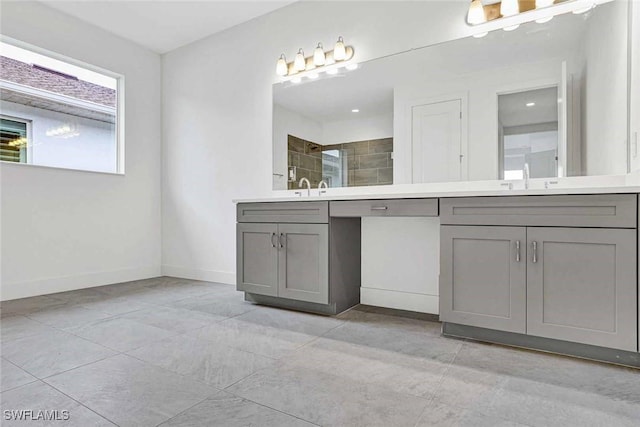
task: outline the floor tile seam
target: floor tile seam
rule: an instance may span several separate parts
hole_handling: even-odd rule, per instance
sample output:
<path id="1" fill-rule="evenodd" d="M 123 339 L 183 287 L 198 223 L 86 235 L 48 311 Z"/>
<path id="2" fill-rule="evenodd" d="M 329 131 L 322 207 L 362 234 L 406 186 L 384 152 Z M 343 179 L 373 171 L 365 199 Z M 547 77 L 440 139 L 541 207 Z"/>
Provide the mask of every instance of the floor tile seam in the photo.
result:
<path id="1" fill-rule="evenodd" d="M 26 315 L 24 316 L 28 318 L 33 321 L 37 322 L 49 327 L 65 332 L 69 332 L 69 329 L 77 327 L 77 326 L 66 327 L 62 327 L 50 324 L 45 322 L 41 320 L 35 319 Z M 80 307 L 100 314 L 106 314 L 108 316 L 102 319 L 94 320 L 87 322 L 86 324 L 92 323 L 101 320 L 106 320 L 114 318 L 120 316 L 115 314 L 107 313 L 97 310 L 92 309 L 82 306 Z M 80 304 L 75 304 L 71 306 L 76 306 Z"/>
<path id="2" fill-rule="evenodd" d="M 246 397 L 241 396 L 229 391 L 225 390 L 222 391 L 234 397 L 250 402 L 257 405 L 277 412 L 297 419 L 318 427 L 322 427 L 321 425 L 309 420 L 293 414 L 288 413 L 280 409 L 272 407 L 263 403 L 258 402 Z"/>
<path id="3" fill-rule="evenodd" d="M 191 375 L 173 371 L 167 368 L 150 362 L 139 358 L 133 355 L 124 352 L 119 354 L 128 357 L 144 364 L 151 368 L 159 369 L 165 372 L 166 374 L 175 375 L 183 379 L 195 382 L 206 387 L 214 389 L 216 393 L 223 390 L 222 389 L 213 385 L 207 383 Z M 207 398 L 210 396 L 212 395 L 208 395 Z"/>
<path id="4" fill-rule="evenodd" d="M 7 391 L 13 390 L 20 387 L 40 380 L 40 379 L 22 368 L 3 356 L 0 356 L 0 359 L 9 364 L 26 373 L 34 379 L 30 381 L 22 384 L 2 391 L 1 393 L 3 393 Z"/>
<path id="5" fill-rule="evenodd" d="M 39 377 L 23 368 L 21 368 L 39 380 L 44 381 L 58 375 L 64 374 L 79 368 L 85 367 L 105 360 L 110 358 L 115 357 L 123 353 L 119 352 L 115 353 L 117 354 L 112 354 L 90 362 L 80 364 L 71 368 L 48 375 L 47 376 Z"/>
<path id="6" fill-rule="evenodd" d="M 211 396 L 208 396 L 203 399 L 192 405 L 180 412 L 170 417 L 155 425 L 157 427 L 159 427 L 167 423 L 197 406 L 203 403 L 208 400 Z M 218 392 L 221 391 L 220 389 Z"/>
<path id="7" fill-rule="evenodd" d="M 93 409 L 87 405 L 69 395 L 44 379 L 40 379 L 40 382 L 47 385 L 63 395 L 70 399 L 74 402 L 100 417 L 115 425 L 116 426 L 120 427 L 119 424 Z"/>

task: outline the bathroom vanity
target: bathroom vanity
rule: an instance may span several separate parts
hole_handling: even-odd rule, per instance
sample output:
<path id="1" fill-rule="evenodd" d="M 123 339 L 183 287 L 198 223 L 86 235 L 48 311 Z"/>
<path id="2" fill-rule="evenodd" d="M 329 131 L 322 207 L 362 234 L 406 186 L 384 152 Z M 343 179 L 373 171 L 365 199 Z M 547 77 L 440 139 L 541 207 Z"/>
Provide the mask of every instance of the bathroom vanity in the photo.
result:
<path id="1" fill-rule="evenodd" d="M 598 194 L 506 195 L 504 191 L 461 197 L 449 192 L 430 197 L 402 194 L 382 199 L 342 196 L 333 197 L 239 202 L 237 206 L 237 286 L 249 301 L 326 314 L 336 314 L 360 302 L 361 269 L 360 248 L 361 219 L 367 217 L 440 217 L 440 317 L 445 335 L 465 337 L 562 353 L 640 367 L 638 348 L 638 190 L 632 188 Z"/>

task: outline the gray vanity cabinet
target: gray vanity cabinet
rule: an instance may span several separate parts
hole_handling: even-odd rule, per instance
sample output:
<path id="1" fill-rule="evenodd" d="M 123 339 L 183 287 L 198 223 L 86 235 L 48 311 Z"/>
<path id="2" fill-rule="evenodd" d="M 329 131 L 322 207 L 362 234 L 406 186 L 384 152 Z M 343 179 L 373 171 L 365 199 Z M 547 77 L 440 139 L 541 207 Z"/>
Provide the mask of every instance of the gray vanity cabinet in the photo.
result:
<path id="1" fill-rule="evenodd" d="M 526 227 L 458 226 L 442 226 L 441 230 L 440 317 L 441 321 L 518 333 L 526 333 Z"/>
<path id="2" fill-rule="evenodd" d="M 237 223 L 237 289 L 254 294 L 272 296 L 316 303 L 327 304 L 329 296 L 328 224 L 297 224 Z"/>
<path id="3" fill-rule="evenodd" d="M 278 290 L 278 252 L 279 248 L 278 239 L 278 225 L 266 223 L 237 223 L 237 289 L 243 291 L 262 295 L 277 296 Z"/>
<path id="4" fill-rule="evenodd" d="M 532 335 L 631 351 L 637 351 L 636 269 L 635 265 L 636 249 L 636 231 L 627 229 L 559 228 L 529 227 L 527 231 L 528 238 L 527 293 L 527 334 Z"/>
<path id="5" fill-rule="evenodd" d="M 328 304 L 329 300 L 329 249 L 328 225 L 323 224 L 280 224 L 278 227 L 282 246 L 280 250 L 278 264 L 278 297 L 323 304 Z"/>

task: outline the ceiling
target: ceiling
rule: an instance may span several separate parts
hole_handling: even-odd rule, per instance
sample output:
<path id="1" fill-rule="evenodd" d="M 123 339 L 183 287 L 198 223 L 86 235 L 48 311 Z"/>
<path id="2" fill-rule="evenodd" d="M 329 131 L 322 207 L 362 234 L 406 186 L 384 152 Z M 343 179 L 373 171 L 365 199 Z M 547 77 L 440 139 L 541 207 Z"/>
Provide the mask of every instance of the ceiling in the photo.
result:
<path id="1" fill-rule="evenodd" d="M 82 0 L 78 1 L 39 0 L 48 6 L 92 24 L 161 54 L 165 53 L 210 35 L 224 30 L 293 3 L 294 0 L 273 1 L 269 0 L 209 1 L 202 0 L 164 1 L 135 0 L 127 1 Z"/>

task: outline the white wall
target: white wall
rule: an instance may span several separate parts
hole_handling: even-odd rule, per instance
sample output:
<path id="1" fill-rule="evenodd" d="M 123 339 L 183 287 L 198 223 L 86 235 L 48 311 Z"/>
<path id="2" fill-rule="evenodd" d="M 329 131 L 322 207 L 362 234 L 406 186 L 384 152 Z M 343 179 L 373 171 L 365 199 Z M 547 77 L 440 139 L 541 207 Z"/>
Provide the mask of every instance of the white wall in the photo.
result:
<path id="1" fill-rule="evenodd" d="M 402 2 L 300 2 L 169 53 L 163 56 L 163 112 L 164 116 L 163 151 L 163 273 L 235 283 L 235 209 L 232 198 L 270 196 L 272 189 L 272 84 L 276 82 L 275 61 L 282 52 L 293 54 L 301 46 L 313 47 L 318 41 L 329 47 L 339 35 L 355 47 L 356 61 L 360 62 L 413 48 L 461 37 L 469 32 L 464 21 L 469 1 Z"/>
<path id="2" fill-rule="evenodd" d="M 323 135 L 322 144 L 327 145 L 369 140 L 393 137 L 393 114 L 380 115 L 327 122 L 323 123 Z"/>
<path id="3" fill-rule="evenodd" d="M 583 100 L 584 116 L 585 159 L 586 175 L 606 175 L 625 174 L 627 170 L 627 83 L 627 43 L 619 43 L 627 38 L 628 2 L 614 2 L 599 9 L 589 20 L 585 38 L 586 65 L 584 73 L 586 81 Z"/>
<path id="4" fill-rule="evenodd" d="M 1 34 L 125 75 L 126 175 L 101 174 L 8 163 L 0 164 L 1 252 L 0 295 L 2 300 L 157 276 L 160 272 L 160 171 L 161 141 L 160 89 L 161 64 L 159 55 L 35 2 L 2 2 Z"/>
<path id="5" fill-rule="evenodd" d="M 31 135 L 32 141 L 27 162 L 30 164 L 105 172 L 117 172 L 117 145 L 115 141 L 115 124 L 90 119 L 0 100 L 0 114 L 31 121 Z M 45 135 L 48 130 L 57 128 L 64 125 L 74 125 L 80 134 L 70 138 L 58 138 Z"/>

